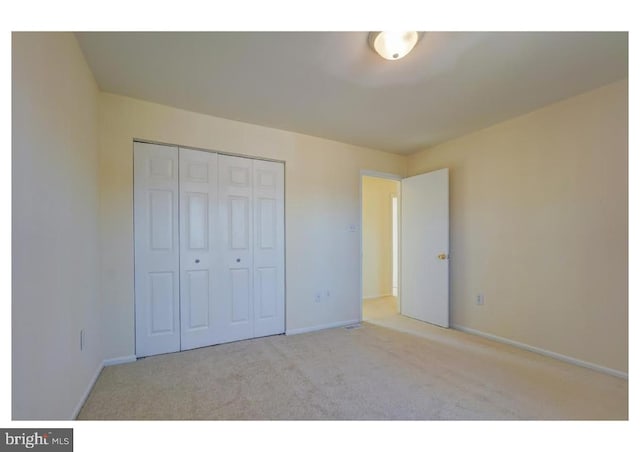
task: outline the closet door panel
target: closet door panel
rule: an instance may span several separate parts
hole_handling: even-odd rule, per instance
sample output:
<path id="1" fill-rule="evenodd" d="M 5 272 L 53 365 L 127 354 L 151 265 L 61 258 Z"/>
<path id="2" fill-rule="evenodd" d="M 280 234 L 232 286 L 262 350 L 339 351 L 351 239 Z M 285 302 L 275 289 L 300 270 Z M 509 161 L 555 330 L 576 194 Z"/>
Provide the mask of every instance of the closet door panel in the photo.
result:
<path id="1" fill-rule="evenodd" d="M 285 328 L 284 307 L 284 186 L 284 163 L 254 160 L 253 176 L 254 184 L 253 191 L 255 224 L 253 253 L 254 257 L 254 276 L 253 289 L 255 310 L 254 311 L 254 337 L 284 333 Z"/>
<path id="2" fill-rule="evenodd" d="M 194 251 L 198 250 L 203 251 L 208 251 L 209 233 L 208 235 L 209 213 L 209 205 L 210 193 L 195 192 L 191 191 L 186 193 L 184 207 L 187 210 L 185 214 L 186 227 L 185 230 L 186 235 L 184 238 L 187 242 L 187 249 Z"/>
<path id="3" fill-rule="evenodd" d="M 250 225 L 250 214 L 249 210 L 250 206 L 250 198 L 243 196 L 229 196 L 228 201 L 228 211 L 229 227 L 227 241 L 231 249 L 246 252 L 249 248 L 250 239 L 249 235 Z"/>
<path id="4" fill-rule="evenodd" d="M 219 205 L 221 249 L 219 255 L 222 276 L 218 294 L 222 301 L 217 307 L 217 315 L 221 317 L 220 332 L 220 342 L 227 342 L 254 337 L 253 330 L 254 305 L 253 298 L 253 222 L 252 177 L 253 159 L 219 155 Z"/>
<path id="5" fill-rule="evenodd" d="M 179 246 L 178 209 L 178 149 L 174 147 L 135 142 L 134 147 L 134 256 L 136 356 L 141 357 L 180 350 L 179 301 Z"/>
<path id="6" fill-rule="evenodd" d="M 259 311 L 256 314 L 256 318 L 261 320 L 275 318 L 278 314 L 278 269 L 273 267 L 256 268 L 256 296 Z"/>
<path id="7" fill-rule="evenodd" d="M 208 270 L 194 270 L 185 272 L 186 296 L 186 305 L 189 310 L 185 310 L 188 315 L 185 331 L 195 331 L 208 329 L 211 325 L 209 317 L 210 311 L 209 304 L 211 291 L 210 286 L 211 272 Z"/>
<path id="8" fill-rule="evenodd" d="M 148 286 L 149 290 L 149 309 L 148 334 L 150 337 L 174 333 L 174 322 L 175 316 L 173 295 L 174 293 L 174 273 L 170 272 L 149 272 L 149 282 Z"/>
<path id="9" fill-rule="evenodd" d="M 245 324 L 250 321 L 249 315 L 251 300 L 249 288 L 250 274 L 247 268 L 236 268 L 229 271 L 231 276 L 230 283 L 231 297 L 230 301 L 231 305 L 231 323 L 236 324 Z"/>
<path id="10" fill-rule="evenodd" d="M 216 323 L 215 304 L 221 302 L 218 291 L 219 267 L 216 256 L 219 245 L 216 238 L 217 229 L 218 177 L 218 154 L 181 148 L 180 153 L 180 293 L 181 319 L 181 349 L 184 350 L 218 343 L 218 329 Z"/>

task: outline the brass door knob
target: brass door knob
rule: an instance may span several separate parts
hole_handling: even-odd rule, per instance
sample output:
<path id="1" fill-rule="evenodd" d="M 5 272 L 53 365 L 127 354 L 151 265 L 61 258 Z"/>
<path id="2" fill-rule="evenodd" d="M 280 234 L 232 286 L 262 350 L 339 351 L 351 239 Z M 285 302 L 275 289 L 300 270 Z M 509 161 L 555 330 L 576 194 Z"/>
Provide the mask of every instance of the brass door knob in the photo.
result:
<path id="1" fill-rule="evenodd" d="M 438 259 L 442 260 L 446 260 L 447 259 L 447 255 L 444 253 L 442 253 L 438 255 Z"/>

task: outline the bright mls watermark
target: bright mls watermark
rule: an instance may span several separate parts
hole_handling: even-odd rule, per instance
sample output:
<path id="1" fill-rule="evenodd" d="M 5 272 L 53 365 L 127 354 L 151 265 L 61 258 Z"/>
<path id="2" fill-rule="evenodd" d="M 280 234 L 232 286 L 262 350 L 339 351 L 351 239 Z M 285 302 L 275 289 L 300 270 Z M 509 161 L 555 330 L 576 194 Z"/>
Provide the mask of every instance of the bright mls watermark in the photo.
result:
<path id="1" fill-rule="evenodd" d="M 10 451 L 31 450 L 52 450 L 68 452 L 73 452 L 73 428 L 66 429 L 0 429 L 0 452 Z"/>

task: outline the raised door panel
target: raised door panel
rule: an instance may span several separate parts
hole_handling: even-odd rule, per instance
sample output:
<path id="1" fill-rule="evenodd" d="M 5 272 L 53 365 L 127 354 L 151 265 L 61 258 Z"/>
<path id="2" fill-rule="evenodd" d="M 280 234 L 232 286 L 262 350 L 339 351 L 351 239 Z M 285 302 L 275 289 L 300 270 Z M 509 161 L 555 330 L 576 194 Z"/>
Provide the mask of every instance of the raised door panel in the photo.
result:
<path id="1" fill-rule="evenodd" d="M 134 259 L 136 344 L 136 356 L 146 356 L 180 350 L 179 303 L 179 241 L 177 212 L 178 206 L 178 152 L 176 147 L 155 145 L 146 143 L 134 143 Z"/>
<path id="2" fill-rule="evenodd" d="M 257 198 L 257 247 L 263 250 L 272 250 L 276 248 L 278 231 L 277 230 L 277 200 L 274 198 Z"/>
<path id="3" fill-rule="evenodd" d="M 149 199 L 148 201 L 149 209 L 148 218 L 149 229 L 148 233 L 150 240 L 150 251 L 172 251 L 173 245 L 173 220 L 174 192 L 171 190 L 165 190 L 149 189 L 148 194 Z"/>
<path id="4" fill-rule="evenodd" d="M 209 317 L 210 272 L 209 270 L 194 270 L 185 272 L 186 276 L 185 280 L 187 296 L 184 301 L 188 307 L 187 311 L 188 317 L 186 326 L 188 331 L 192 331 L 206 329 L 210 326 Z"/>
<path id="5" fill-rule="evenodd" d="M 257 307 L 256 318 L 260 320 L 271 319 L 277 316 L 279 311 L 278 306 L 278 269 L 275 267 L 264 267 L 260 268 L 256 268 L 256 277 Z"/>
<path id="6" fill-rule="evenodd" d="M 149 299 L 149 312 L 150 322 L 148 322 L 149 329 L 148 333 L 150 336 L 157 335 L 170 334 L 174 333 L 174 320 L 175 316 L 173 299 L 174 287 L 174 272 L 151 272 L 149 275 L 149 286 L 150 290 Z"/>
<path id="7" fill-rule="evenodd" d="M 185 217 L 186 224 L 184 241 L 185 239 L 189 250 L 194 251 L 200 250 L 204 251 L 208 251 L 209 235 L 209 193 L 197 192 L 185 192 L 185 205 L 184 207 L 187 211 Z"/>
<path id="8" fill-rule="evenodd" d="M 230 270 L 231 306 L 231 323 L 236 324 L 249 322 L 250 305 L 251 301 L 249 288 L 250 274 L 248 269 L 244 268 L 236 268 Z"/>
<path id="9" fill-rule="evenodd" d="M 249 237 L 250 223 L 249 225 L 250 215 L 249 209 L 250 203 L 249 197 L 229 196 L 228 201 L 228 218 L 229 222 L 228 229 L 228 241 L 230 249 L 236 251 L 244 251 L 248 250 L 250 241 Z"/>

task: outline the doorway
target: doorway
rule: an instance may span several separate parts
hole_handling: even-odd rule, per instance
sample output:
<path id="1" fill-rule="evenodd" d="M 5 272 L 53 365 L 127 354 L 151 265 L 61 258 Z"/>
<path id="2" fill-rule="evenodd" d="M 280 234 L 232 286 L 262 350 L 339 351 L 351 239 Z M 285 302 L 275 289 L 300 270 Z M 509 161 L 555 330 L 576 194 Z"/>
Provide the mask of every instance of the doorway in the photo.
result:
<path id="1" fill-rule="evenodd" d="M 449 169 L 443 168 L 438 170 L 403 178 L 394 175 L 361 171 L 361 255 L 360 278 L 361 284 L 360 319 L 376 323 L 381 320 L 393 320 L 400 317 L 409 318 L 449 328 Z"/>
<path id="2" fill-rule="evenodd" d="M 362 319 L 366 321 L 397 315 L 400 310 L 398 294 L 399 220 L 399 209 L 400 181 L 392 176 L 372 175 L 362 175 L 361 181 L 362 207 Z"/>

